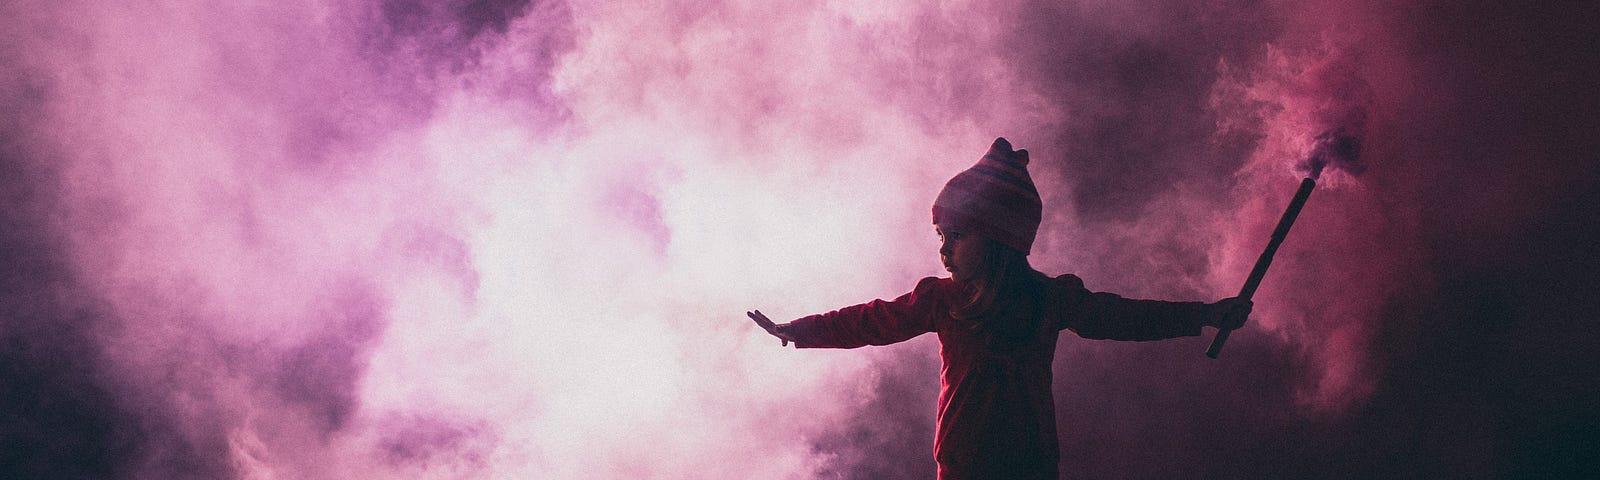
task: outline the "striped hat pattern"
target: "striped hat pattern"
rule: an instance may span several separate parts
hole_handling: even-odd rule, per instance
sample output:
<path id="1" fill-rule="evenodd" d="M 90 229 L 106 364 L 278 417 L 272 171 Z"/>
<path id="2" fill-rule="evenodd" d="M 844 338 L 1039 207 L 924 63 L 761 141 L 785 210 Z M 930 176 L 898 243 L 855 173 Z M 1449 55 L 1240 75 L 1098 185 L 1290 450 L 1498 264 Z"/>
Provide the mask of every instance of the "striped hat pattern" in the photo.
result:
<path id="1" fill-rule="evenodd" d="M 1026 254 L 1030 253 L 1042 216 L 1042 201 L 1027 171 L 1028 153 L 1025 149 L 1013 151 L 1009 142 L 1003 138 L 997 138 L 987 153 L 973 166 L 949 180 L 936 199 L 932 208 L 933 223 L 968 229 Z"/>

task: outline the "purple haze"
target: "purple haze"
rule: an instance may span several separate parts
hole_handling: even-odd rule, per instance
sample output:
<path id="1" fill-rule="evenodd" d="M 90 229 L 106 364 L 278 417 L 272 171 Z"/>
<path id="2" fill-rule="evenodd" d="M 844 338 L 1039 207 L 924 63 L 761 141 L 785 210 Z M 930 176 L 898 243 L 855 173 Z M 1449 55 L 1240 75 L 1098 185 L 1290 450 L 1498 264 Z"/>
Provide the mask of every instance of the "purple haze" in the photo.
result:
<path id="1" fill-rule="evenodd" d="M 939 356 L 931 336 L 886 348 L 830 352 L 781 350 L 739 314 L 754 307 L 787 318 L 901 293 L 939 268 L 927 209 L 945 179 L 971 164 L 996 135 L 1028 150 L 1047 213 L 1032 260 L 1045 273 L 1078 273 L 1091 288 L 1147 298 L 1214 300 L 1236 292 L 1298 179 L 1330 167 L 1258 292 L 1252 325 L 1235 333 L 1221 361 L 1202 356 L 1209 336 L 1146 344 L 1062 339 L 1055 386 L 1065 478 L 1319 478 L 1593 476 L 1600 427 L 1595 243 L 1597 121 L 1594 7 L 1450 2 L 904 2 L 295 1 L 248 4 L 8 2 L 0 12 L 0 478 L 929 478 Z"/>

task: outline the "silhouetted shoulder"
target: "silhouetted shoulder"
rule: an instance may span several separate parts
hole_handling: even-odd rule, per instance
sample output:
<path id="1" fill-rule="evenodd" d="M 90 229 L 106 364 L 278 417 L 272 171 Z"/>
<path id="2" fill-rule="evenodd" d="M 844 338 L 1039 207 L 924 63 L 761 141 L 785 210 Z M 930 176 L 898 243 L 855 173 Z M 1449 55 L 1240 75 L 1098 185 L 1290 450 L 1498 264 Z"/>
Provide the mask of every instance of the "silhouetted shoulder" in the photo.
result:
<path id="1" fill-rule="evenodd" d="M 1061 274 L 1051 279 L 1051 287 L 1056 288 L 1076 290 L 1082 290 L 1086 289 L 1081 278 L 1072 274 Z"/>
<path id="2" fill-rule="evenodd" d="M 1080 277 L 1072 274 L 1062 274 L 1045 280 L 1045 296 L 1044 311 L 1046 316 L 1057 330 L 1068 328 L 1073 319 L 1077 318 L 1077 312 L 1090 300 L 1091 292 L 1087 290 L 1083 281 Z"/>
<path id="3" fill-rule="evenodd" d="M 1046 295 L 1048 303 L 1057 305 L 1066 304 L 1075 304 L 1090 294 L 1081 278 L 1072 274 L 1062 274 L 1046 280 Z"/>
<path id="4" fill-rule="evenodd" d="M 961 294 L 962 290 L 951 278 L 925 277 L 919 281 L 915 287 L 909 294 L 914 301 L 922 301 L 933 300 L 943 303 L 948 303 Z"/>
<path id="5" fill-rule="evenodd" d="M 945 278 L 929 276 L 919 280 L 914 290 L 921 291 L 929 289 L 939 289 L 943 290 L 953 288 L 954 284 L 953 280 L 949 278 Z"/>

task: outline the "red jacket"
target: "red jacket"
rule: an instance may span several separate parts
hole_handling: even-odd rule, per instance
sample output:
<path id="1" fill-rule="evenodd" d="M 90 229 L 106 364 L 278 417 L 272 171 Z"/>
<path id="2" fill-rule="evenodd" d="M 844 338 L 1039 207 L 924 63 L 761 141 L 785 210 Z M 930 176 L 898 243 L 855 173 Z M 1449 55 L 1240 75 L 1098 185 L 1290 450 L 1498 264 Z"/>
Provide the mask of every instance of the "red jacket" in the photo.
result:
<path id="1" fill-rule="evenodd" d="M 1199 302 L 1173 302 L 1125 299 L 1114 294 L 1089 292 L 1077 276 L 1065 275 L 1046 280 L 1043 330 L 1033 343 L 1003 347 L 992 344 L 986 334 L 950 317 L 950 310 L 965 299 L 959 287 L 950 278 L 923 278 L 913 291 L 891 301 L 878 300 L 796 320 L 787 328 L 800 348 L 850 348 L 897 343 L 931 331 L 938 334 L 943 362 L 935 450 L 941 480 L 977 478 L 1056 479 L 1059 456 L 1052 390 L 1052 364 L 1058 330 L 1069 329 L 1085 339 L 1150 340 L 1199 335 L 1206 322 L 1206 304 Z"/>

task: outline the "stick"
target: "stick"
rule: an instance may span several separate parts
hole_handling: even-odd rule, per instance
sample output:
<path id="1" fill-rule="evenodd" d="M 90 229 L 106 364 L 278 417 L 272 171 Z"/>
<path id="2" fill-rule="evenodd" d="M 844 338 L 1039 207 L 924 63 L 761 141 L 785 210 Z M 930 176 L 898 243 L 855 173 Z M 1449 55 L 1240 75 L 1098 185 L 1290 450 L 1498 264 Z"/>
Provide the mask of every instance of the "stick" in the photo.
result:
<path id="1" fill-rule="evenodd" d="M 1272 261 L 1276 251 L 1283 241 L 1317 182 L 1310 178 L 1304 178 L 1297 191 L 1273 232 L 1269 243 L 1255 264 L 1238 296 L 1247 300 L 1251 299 Z M 1233 329 L 1219 329 L 1205 354 L 1212 359 L 1217 357 Z"/>

